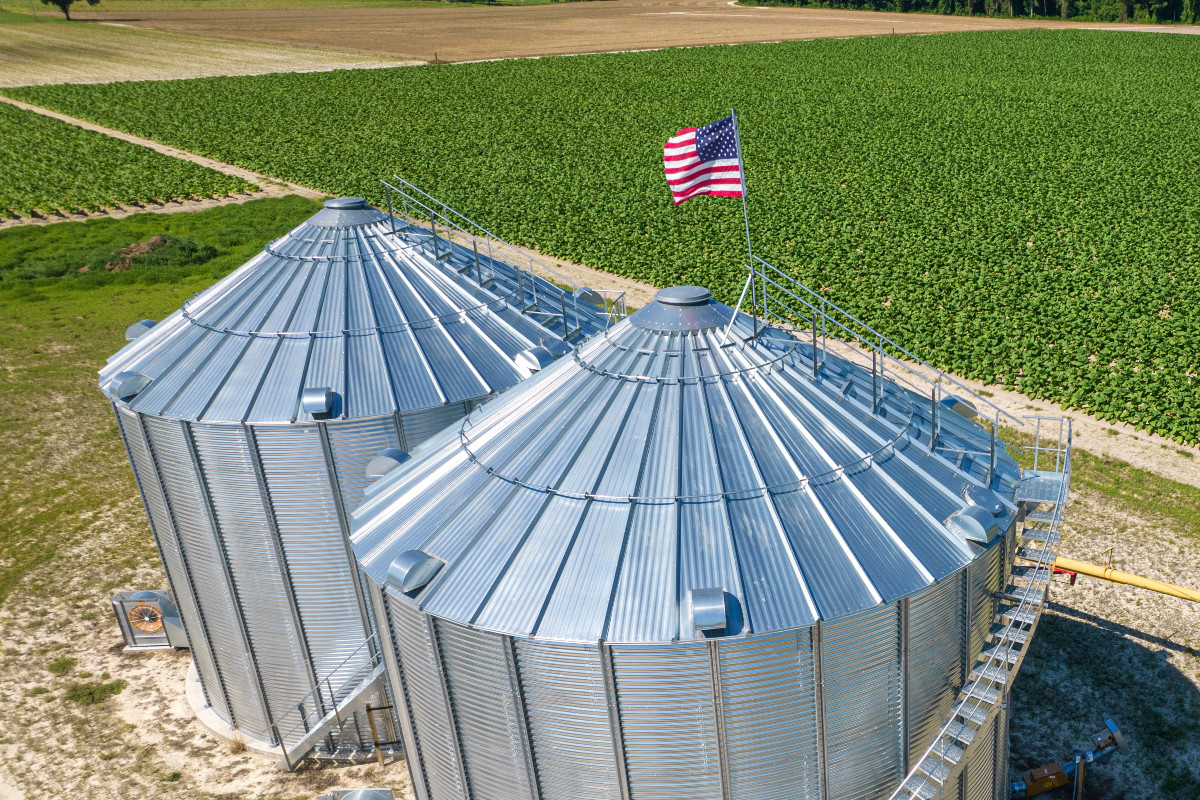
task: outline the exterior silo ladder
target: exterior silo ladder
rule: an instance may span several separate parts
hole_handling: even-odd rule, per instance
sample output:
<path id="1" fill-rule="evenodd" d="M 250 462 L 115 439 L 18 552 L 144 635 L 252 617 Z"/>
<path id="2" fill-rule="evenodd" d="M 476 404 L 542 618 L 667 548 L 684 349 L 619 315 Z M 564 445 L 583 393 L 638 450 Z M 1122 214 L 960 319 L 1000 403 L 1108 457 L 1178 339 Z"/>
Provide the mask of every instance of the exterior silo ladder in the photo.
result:
<path id="1" fill-rule="evenodd" d="M 1036 422 L 1033 469 L 1024 470 L 1015 498 L 1024 512 L 1015 558 L 1026 563 L 1012 567 L 1009 584 L 995 596 L 1000 604 L 986 644 L 972 669 L 948 719 L 889 800 L 942 800 L 946 787 L 951 787 L 970 757 L 980 729 L 996 716 L 1022 663 L 1047 597 L 1064 513 L 1069 495 L 1071 443 L 1071 420 L 1028 416 Z M 1042 427 L 1047 420 L 1058 425 L 1057 442 L 1043 444 Z M 1045 463 L 1052 457 L 1053 465 Z"/>

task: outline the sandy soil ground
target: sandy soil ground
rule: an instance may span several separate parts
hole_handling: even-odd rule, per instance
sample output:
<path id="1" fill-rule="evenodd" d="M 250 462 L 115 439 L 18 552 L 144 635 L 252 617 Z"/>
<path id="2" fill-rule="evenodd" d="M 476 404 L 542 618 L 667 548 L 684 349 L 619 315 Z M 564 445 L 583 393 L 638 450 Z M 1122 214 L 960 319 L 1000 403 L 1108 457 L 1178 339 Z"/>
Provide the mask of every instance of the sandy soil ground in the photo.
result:
<path id="1" fill-rule="evenodd" d="M 1074 26 L 1053 21 L 851 11 L 810 8 L 757 8 L 732 6 L 728 0 L 613 0 L 523 7 L 447 7 L 380 9 L 375 8 L 228 10 L 160 10 L 105 12 L 102 8 L 77 12 L 80 18 L 106 20 L 204 36 L 228 36 L 269 43 L 316 46 L 422 60 L 465 61 L 689 46 L 872 35 L 913 34 Z M 1145 26 L 1109 26 L 1131 29 Z"/>
<path id="2" fill-rule="evenodd" d="M 297 72 L 404 65 L 403 60 L 353 52 L 337 52 L 306 43 L 302 46 L 255 43 L 222 37 L 232 35 L 219 24 L 210 28 L 204 38 L 181 32 L 154 30 L 115 21 L 65 24 L 53 21 L 0 25 L 0 86 L 17 86 L 52 83 L 90 83 L 129 80 L 153 80 L 224 75 L 249 75 L 280 72 Z"/>

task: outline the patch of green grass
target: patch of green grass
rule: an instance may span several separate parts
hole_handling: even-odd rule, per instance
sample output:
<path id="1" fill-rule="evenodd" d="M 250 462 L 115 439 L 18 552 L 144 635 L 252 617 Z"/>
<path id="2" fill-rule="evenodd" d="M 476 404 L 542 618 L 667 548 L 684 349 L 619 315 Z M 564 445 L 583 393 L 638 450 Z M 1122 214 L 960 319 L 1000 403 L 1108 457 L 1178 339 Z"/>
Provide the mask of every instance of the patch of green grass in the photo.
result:
<path id="1" fill-rule="evenodd" d="M 163 782 L 176 782 L 180 781 L 182 777 L 182 773 L 176 771 L 170 773 L 163 778 Z"/>
<path id="2" fill-rule="evenodd" d="M 127 682 L 121 678 L 110 682 L 90 683 L 74 683 L 68 686 L 65 696 L 68 700 L 81 705 L 95 705 L 118 694 L 127 686 Z"/>
<path id="3" fill-rule="evenodd" d="M 58 676 L 64 676 L 70 673 L 78 663 L 78 659 L 70 656 L 63 656 L 48 663 L 46 667 L 51 674 Z"/>
<path id="4" fill-rule="evenodd" d="M 1194 452 L 1192 451 L 1181 449 L 1176 449 L 1176 453 L 1184 458 L 1193 459 L 1195 456 Z"/>
<path id="5" fill-rule="evenodd" d="M 35 696 L 47 694 L 51 691 L 49 688 L 41 686 L 37 686 L 30 689 L 26 692 L 27 696 Z"/>
<path id="6" fill-rule="evenodd" d="M 102 247 L 115 248 L 163 234 L 190 238 L 216 248 L 218 255 L 202 264 L 144 271 L 133 268 L 97 285 L 71 277 L 25 281 L 0 291 L 0 403 L 7 412 L 0 416 L 0 446 L 11 469 L 24 480 L 9 482 L 0 496 L 0 598 L 0 602 L 29 571 L 53 558 L 58 547 L 73 544 L 94 524 L 97 514 L 118 513 L 123 524 L 146 525 L 131 471 L 117 432 L 110 405 L 98 390 L 96 373 L 108 357 L 125 344 L 124 329 L 142 318 L 161 319 L 176 310 L 184 300 L 257 254 L 262 247 L 311 215 L 320 205 L 301 197 L 253 201 L 191 213 L 133 215 L 119 220 L 106 219 L 0 230 L 0 262 L 8 269 L 29 259 L 67 259 Z M 158 562 L 150 546 L 141 564 Z"/>

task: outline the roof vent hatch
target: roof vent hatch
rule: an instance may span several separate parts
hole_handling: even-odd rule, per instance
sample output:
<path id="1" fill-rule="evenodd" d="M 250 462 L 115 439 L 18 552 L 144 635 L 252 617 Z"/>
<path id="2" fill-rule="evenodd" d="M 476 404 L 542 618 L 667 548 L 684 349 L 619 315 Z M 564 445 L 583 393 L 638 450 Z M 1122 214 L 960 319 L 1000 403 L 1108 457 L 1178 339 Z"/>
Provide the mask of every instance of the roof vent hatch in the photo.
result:
<path id="1" fill-rule="evenodd" d="M 128 371 L 117 373 L 112 383 L 113 392 L 121 401 L 129 401 L 142 392 L 154 380 L 150 377 L 140 373 Z"/>
<path id="2" fill-rule="evenodd" d="M 131 325 L 126 329 L 125 336 L 127 341 L 134 341 L 142 335 L 147 332 L 157 324 L 154 320 L 144 319 Z"/>
<path id="3" fill-rule="evenodd" d="M 440 571 L 444 565 L 444 561 L 419 550 L 408 550 L 395 557 L 389 566 L 386 583 L 399 591 L 406 594 L 414 592 L 426 586 Z"/>
<path id="4" fill-rule="evenodd" d="M 379 479 L 404 463 L 410 458 L 409 454 L 398 448 L 386 448 L 376 455 L 367 465 L 365 469 L 365 477 L 369 479 Z"/>

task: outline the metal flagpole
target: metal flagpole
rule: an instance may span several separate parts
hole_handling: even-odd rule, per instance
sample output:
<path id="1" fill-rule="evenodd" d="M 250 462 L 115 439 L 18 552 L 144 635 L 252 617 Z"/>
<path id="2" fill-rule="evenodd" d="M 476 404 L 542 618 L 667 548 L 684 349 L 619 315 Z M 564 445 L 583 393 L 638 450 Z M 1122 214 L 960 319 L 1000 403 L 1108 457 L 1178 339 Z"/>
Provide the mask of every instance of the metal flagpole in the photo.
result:
<path id="1" fill-rule="evenodd" d="M 731 107 L 731 113 L 737 145 L 738 157 L 739 178 L 741 183 L 741 192 L 750 268 L 751 269 L 750 282 L 752 306 L 753 330 L 756 339 L 759 332 L 757 313 L 757 300 L 754 289 L 754 277 L 756 269 L 752 248 L 747 203 L 747 189 L 745 177 L 742 147 L 738 125 L 736 111 Z M 765 293 L 765 283 L 763 289 Z"/>

